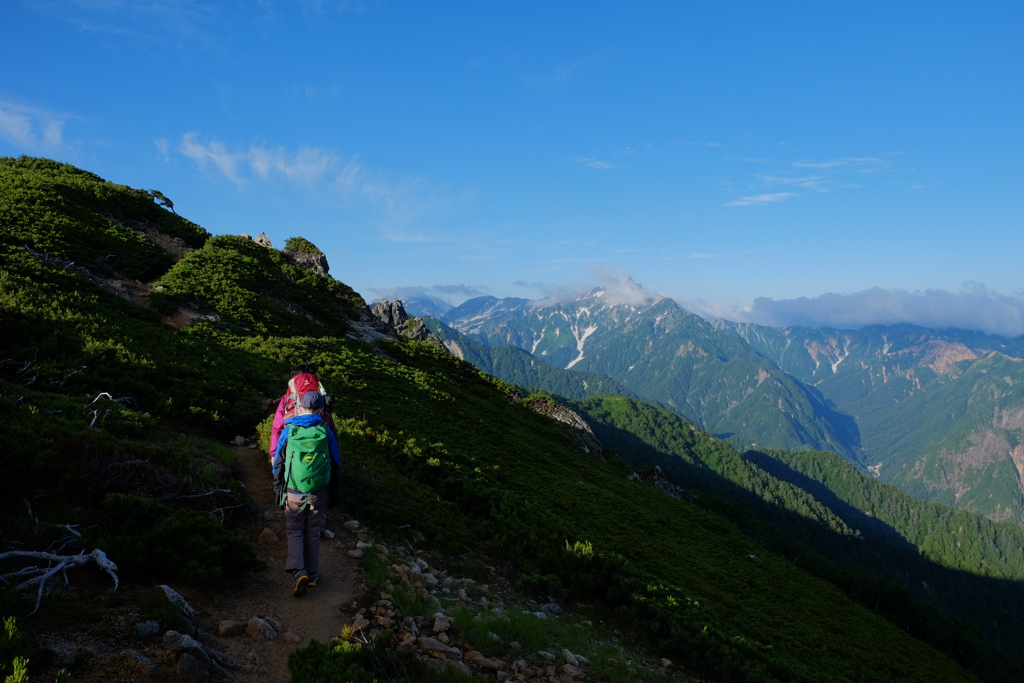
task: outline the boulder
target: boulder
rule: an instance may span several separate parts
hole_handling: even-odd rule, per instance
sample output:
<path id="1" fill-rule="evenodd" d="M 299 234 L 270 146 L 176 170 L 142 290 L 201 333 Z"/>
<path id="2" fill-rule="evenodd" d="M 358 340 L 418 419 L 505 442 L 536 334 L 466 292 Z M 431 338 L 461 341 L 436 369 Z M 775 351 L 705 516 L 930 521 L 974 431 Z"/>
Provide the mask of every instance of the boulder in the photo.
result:
<path id="1" fill-rule="evenodd" d="M 177 653 L 188 653 L 206 665 L 211 660 L 205 648 L 202 644 L 190 636 L 173 630 L 170 630 L 164 633 L 162 644 L 165 649 Z"/>
<path id="2" fill-rule="evenodd" d="M 155 620 L 149 620 L 139 623 L 137 623 L 135 627 L 136 631 L 136 637 L 141 640 L 146 640 L 157 636 L 160 632 L 161 628 L 159 623 Z"/>
<path id="3" fill-rule="evenodd" d="M 474 651 L 466 652 L 463 658 L 464 662 L 473 667 L 495 671 L 501 667 L 501 662 L 488 658 L 478 651 Z"/>
<path id="4" fill-rule="evenodd" d="M 176 665 L 177 680 L 183 683 L 207 683 L 210 679 L 210 673 L 207 665 L 188 652 L 184 652 L 179 658 Z"/>
<path id="5" fill-rule="evenodd" d="M 185 616 L 191 619 L 197 616 L 196 610 L 189 605 L 185 598 L 173 589 L 166 585 L 160 585 L 159 587 L 164 593 L 168 600 L 182 611 Z"/>
<path id="6" fill-rule="evenodd" d="M 432 629 L 435 633 L 448 631 L 451 627 L 452 623 L 452 619 L 440 612 L 439 612 L 434 615 L 434 623 Z"/>
<path id="7" fill-rule="evenodd" d="M 265 620 L 258 617 L 253 617 L 248 620 L 246 630 L 246 634 L 250 637 L 256 640 L 272 641 L 276 640 L 279 636 L 278 632 Z"/>
<path id="8" fill-rule="evenodd" d="M 423 636 L 418 638 L 416 644 L 421 651 L 430 656 L 456 660 L 462 660 L 463 657 L 461 651 L 456 648 L 447 645 L 435 638 Z"/>
<path id="9" fill-rule="evenodd" d="M 218 623 L 218 635 L 225 637 L 234 637 L 246 632 L 248 622 L 235 620 L 224 620 Z"/>
<path id="10" fill-rule="evenodd" d="M 576 666 L 567 663 L 562 666 L 562 673 L 571 677 L 576 677 L 582 673 L 580 669 Z"/>

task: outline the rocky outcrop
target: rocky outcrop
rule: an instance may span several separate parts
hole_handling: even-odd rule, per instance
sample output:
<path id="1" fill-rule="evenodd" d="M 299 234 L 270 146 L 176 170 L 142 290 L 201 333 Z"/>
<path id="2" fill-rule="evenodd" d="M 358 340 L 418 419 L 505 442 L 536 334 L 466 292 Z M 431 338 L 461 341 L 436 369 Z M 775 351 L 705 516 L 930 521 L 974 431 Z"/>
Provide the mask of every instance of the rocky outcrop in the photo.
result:
<path id="1" fill-rule="evenodd" d="M 603 459 L 602 453 L 603 447 L 590 427 L 580 415 L 568 408 L 560 405 L 549 399 L 539 397 L 527 401 L 526 405 L 535 411 L 546 415 L 564 427 L 572 436 L 577 446 L 586 453 L 594 454 Z"/>
<path id="2" fill-rule="evenodd" d="M 379 301 L 373 306 L 372 311 L 373 316 L 381 325 L 393 328 L 398 329 L 408 321 L 410 317 L 405 310 L 401 300 L 390 301 L 384 299 Z"/>
<path id="3" fill-rule="evenodd" d="M 695 502 L 696 498 L 668 480 L 659 466 L 656 467 L 642 475 L 635 472 L 631 473 L 628 478 L 634 482 L 647 484 L 652 486 L 671 498 L 684 502 Z"/>
<path id="4" fill-rule="evenodd" d="M 389 301 L 385 299 L 376 303 L 371 312 L 374 319 L 380 328 L 393 330 L 398 335 L 412 340 L 444 345 L 440 338 L 429 330 L 421 317 L 410 317 L 405 310 L 401 300 Z"/>
<path id="5" fill-rule="evenodd" d="M 312 244 L 305 240 L 297 240 L 289 240 L 288 244 L 281 252 L 289 262 L 304 267 L 321 276 L 327 277 L 329 272 L 329 266 L 326 255 Z"/>

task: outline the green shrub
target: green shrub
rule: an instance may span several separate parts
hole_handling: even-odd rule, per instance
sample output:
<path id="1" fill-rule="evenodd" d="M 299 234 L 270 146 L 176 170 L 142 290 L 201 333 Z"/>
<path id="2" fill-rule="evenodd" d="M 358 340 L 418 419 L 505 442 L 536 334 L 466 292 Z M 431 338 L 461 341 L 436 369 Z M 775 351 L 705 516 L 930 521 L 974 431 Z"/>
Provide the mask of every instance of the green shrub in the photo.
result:
<path id="1" fill-rule="evenodd" d="M 288 250 L 306 253 L 319 254 L 323 252 L 311 242 L 305 238 L 296 236 L 288 239 L 285 244 L 285 249 Z"/>
<path id="2" fill-rule="evenodd" d="M 175 509 L 151 499 L 122 494 L 110 494 L 104 499 L 101 511 L 104 532 L 95 541 L 118 566 L 120 570 L 141 579 L 178 580 L 190 586 L 202 586 L 237 576 L 261 566 L 257 559 L 255 546 L 247 539 L 229 532 L 204 514 L 186 509 Z"/>
<path id="3" fill-rule="evenodd" d="M 391 632 L 386 632 L 367 643 L 357 642 L 350 631 L 344 630 L 340 637 L 332 639 L 327 645 L 314 640 L 306 647 L 295 651 L 289 656 L 288 665 L 293 680 L 305 683 L 335 683 L 342 680 L 348 683 L 375 683 L 387 681 L 421 681 L 425 683 L 446 683 L 469 682 L 472 678 L 452 670 L 434 671 L 413 655 L 395 650 L 390 647 Z"/>

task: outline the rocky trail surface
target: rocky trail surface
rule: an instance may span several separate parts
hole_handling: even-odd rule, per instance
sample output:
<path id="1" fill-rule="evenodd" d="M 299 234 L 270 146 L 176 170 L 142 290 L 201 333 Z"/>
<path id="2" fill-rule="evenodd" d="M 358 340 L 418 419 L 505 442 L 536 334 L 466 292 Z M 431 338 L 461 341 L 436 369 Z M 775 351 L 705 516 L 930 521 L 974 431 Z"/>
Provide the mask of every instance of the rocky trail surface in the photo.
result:
<path id="1" fill-rule="evenodd" d="M 235 473 L 253 499 L 255 511 L 238 531 L 254 541 L 264 568 L 215 586 L 199 589 L 174 586 L 162 587 L 171 602 L 178 602 L 181 615 L 177 630 L 155 620 L 146 620 L 130 613 L 112 619 L 118 626 L 105 634 L 99 629 L 49 627 L 38 634 L 40 643 L 54 651 L 51 666 L 33 671 L 33 680 L 53 680 L 56 668 L 68 668 L 74 681 L 185 681 L 199 683 L 226 679 L 244 683 L 288 683 L 288 656 L 314 639 L 325 643 L 341 633 L 342 626 L 352 623 L 357 611 L 371 603 L 359 561 L 348 554 L 359 540 L 349 529 L 358 525 L 336 508 L 328 513 L 321 548 L 320 581 L 301 598 L 293 596 L 291 576 L 283 571 L 287 550 L 284 529 L 284 514 L 275 504 L 267 456 L 259 449 L 236 445 Z M 109 593 L 109 583 L 97 584 L 88 589 L 101 596 Z M 120 593 L 141 589 L 121 586 Z"/>
<path id="2" fill-rule="evenodd" d="M 287 551 L 283 513 L 275 504 L 269 468 L 265 454 L 259 449 L 236 447 L 237 463 L 236 472 L 259 510 L 248 532 L 257 544 L 259 558 L 267 563 L 265 568 L 248 576 L 237 585 L 222 592 L 206 609 L 212 627 L 231 633 L 230 623 L 245 622 L 245 630 L 235 636 L 219 636 L 224 652 L 242 664 L 235 677 L 239 682 L 284 683 L 288 681 L 287 658 L 295 649 L 308 645 L 311 640 L 326 642 L 339 635 L 343 626 L 350 623 L 359 604 L 358 599 L 368 594 L 362 588 L 362 571 L 358 560 L 348 556 L 347 552 L 355 546 L 357 538 L 343 526 L 347 520 L 337 507 L 327 513 L 326 533 L 321 542 L 320 581 L 301 598 L 293 596 L 291 576 L 283 571 Z M 263 629 L 252 617 L 268 622 L 275 633 Z"/>

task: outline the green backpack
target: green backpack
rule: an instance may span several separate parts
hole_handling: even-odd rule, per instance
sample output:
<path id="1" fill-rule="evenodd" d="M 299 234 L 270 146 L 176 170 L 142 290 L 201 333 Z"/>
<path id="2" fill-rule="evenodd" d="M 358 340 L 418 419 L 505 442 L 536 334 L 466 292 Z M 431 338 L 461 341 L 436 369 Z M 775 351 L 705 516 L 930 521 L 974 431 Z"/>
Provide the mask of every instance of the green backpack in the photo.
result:
<path id="1" fill-rule="evenodd" d="M 331 467 L 327 427 L 323 423 L 308 427 L 293 424 L 289 425 L 289 432 L 286 445 L 285 458 L 286 467 L 285 474 L 285 486 L 282 490 L 282 504 L 286 497 L 288 488 L 304 493 L 311 493 L 327 487 L 330 481 Z"/>

